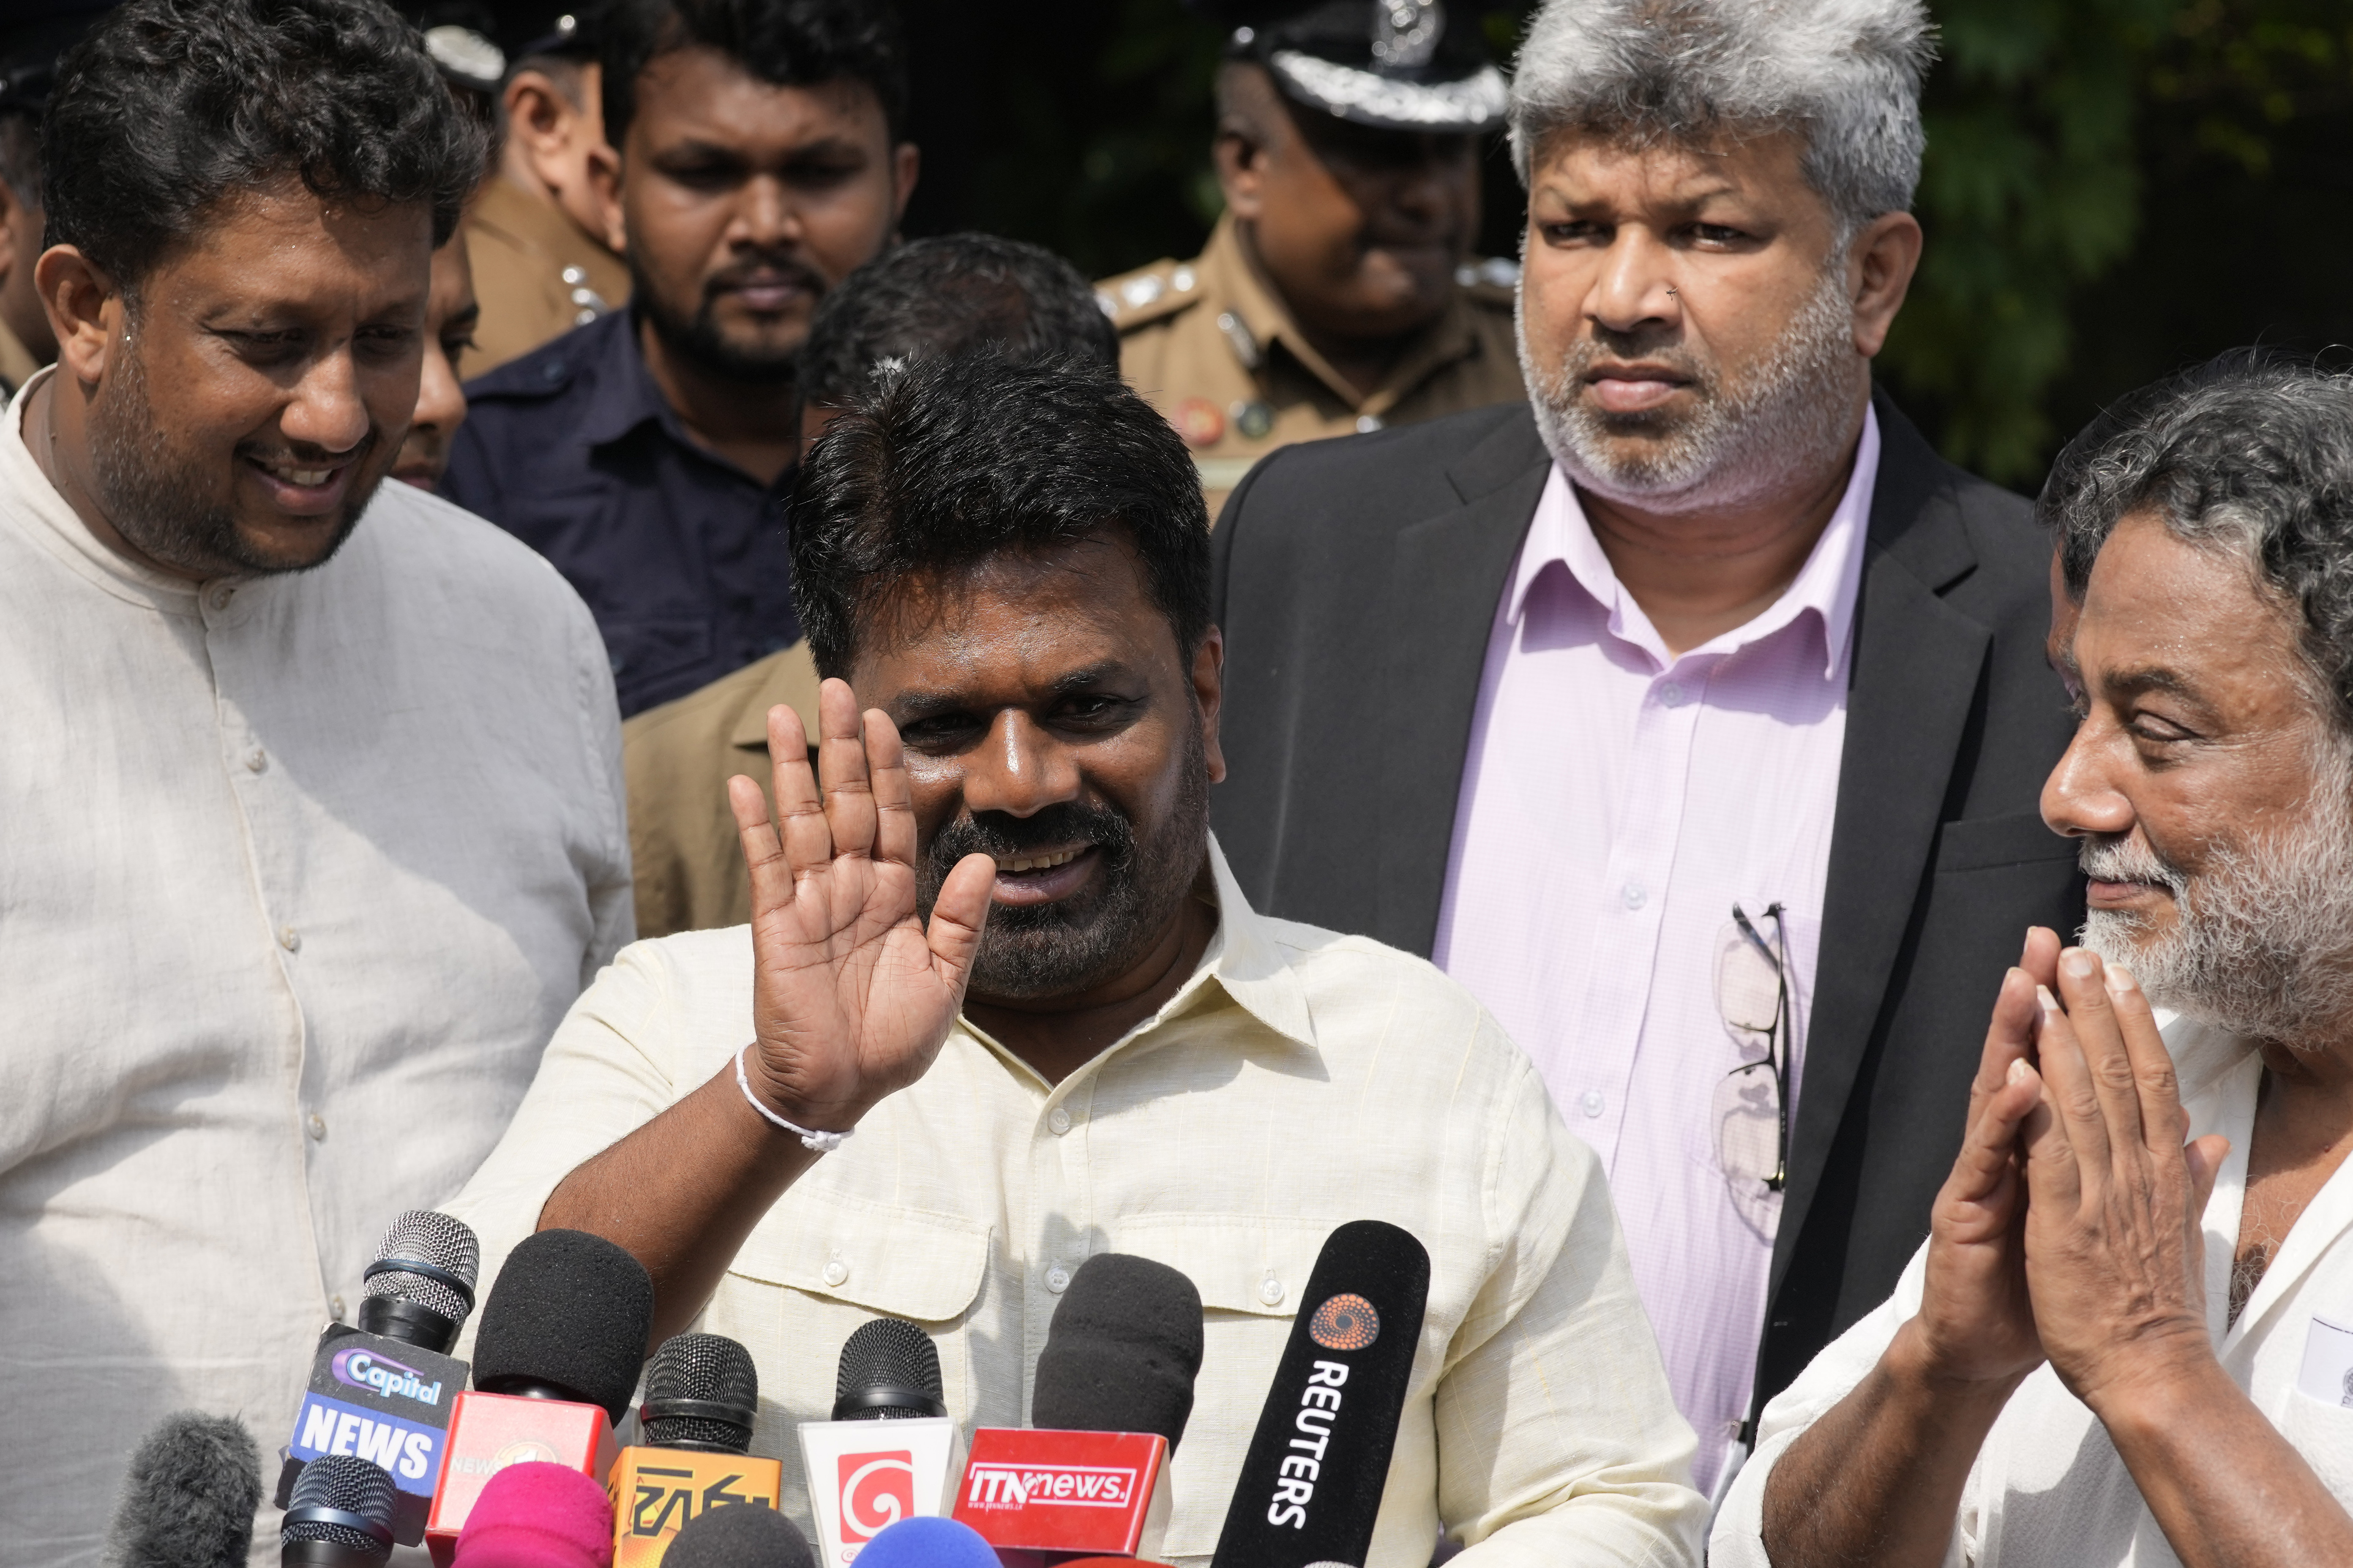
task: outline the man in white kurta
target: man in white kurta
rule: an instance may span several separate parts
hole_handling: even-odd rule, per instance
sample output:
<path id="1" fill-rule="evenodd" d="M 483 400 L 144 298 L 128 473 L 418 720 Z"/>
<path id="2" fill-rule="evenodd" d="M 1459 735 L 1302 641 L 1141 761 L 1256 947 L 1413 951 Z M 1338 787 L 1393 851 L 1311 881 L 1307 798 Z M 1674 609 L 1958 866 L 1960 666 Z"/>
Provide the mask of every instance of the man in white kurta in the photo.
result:
<path id="1" fill-rule="evenodd" d="M 9 693 L 0 765 L 0 984 L 10 1092 L 0 1102 L 0 1379 L 10 1391 L 15 1476 L 0 1511 L 12 1561 L 94 1562 L 128 1451 L 161 1414 L 184 1405 L 243 1415 L 267 1451 L 283 1443 L 322 1322 L 356 1310 L 364 1269 L 389 1218 L 451 1193 L 498 1139 L 570 1001 L 631 932 L 617 709 L 594 624 L 552 568 L 492 526 L 406 485 L 384 484 L 343 549 L 313 572 L 197 585 L 137 564 L 96 541 L 36 466 L 20 435 L 21 395 L 0 430 L 0 687 Z"/>

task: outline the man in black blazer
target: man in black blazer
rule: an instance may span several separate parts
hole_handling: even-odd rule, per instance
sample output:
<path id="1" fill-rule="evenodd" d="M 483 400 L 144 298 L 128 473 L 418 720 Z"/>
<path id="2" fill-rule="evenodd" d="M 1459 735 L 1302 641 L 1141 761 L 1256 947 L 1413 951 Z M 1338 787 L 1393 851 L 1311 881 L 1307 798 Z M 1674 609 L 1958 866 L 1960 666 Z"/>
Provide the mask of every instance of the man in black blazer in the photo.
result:
<path id="1" fill-rule="evenodd" d="M 1810 990 L 1774 1043 L 1795 1102 L 1749 1281 L 1693 1275 L 1644 1285 L 1679 1389 L 1755 1363 L 1733 1410 L 1753 1412 L 1834 1335 L 1891 1293 L 1957 1148 L 1987 1007 L 2031 924 L 2079 927 L 2084 896 L 2072 844 L 2043 826 L 2037 798 L 2072 730 L 2063 689 L 2044 661 L 2050 550 L 2025 502 L 1942 461 L 1868 375 L 1919 252 L 1919 229 L 1904 209 L 1917 166 L 1918 7 L 1884 6 L 1911 34 L 1880 29 L 1880 77 L 1847 87 L 1888 111 L 1877 120 L 1797 100 L 1781 122 L 1811 122 L 1816 144 L 1864 124 L 1855 165 L 1883 175 L 1838 183 L 1788 132 L 1720 138 L 1690 122 L 1594 130 L 1593 102 L 1625 104 L 1593 61 L 1652 52 L 1638 0 L 1554 0 L 1533 24 L 1514 82 L 1514 138 L 1532 195 L 1521 337 L 1535 401 L 1274 454 L 1236 490 L 1215 533 L 1217 613 L 1228 647 L 1221 729 L 1230 775 L 1212 798 L 1216 830 L 1255 906 L 1449 960 L 1441 943 L 1490 731 L 1532 525 L 1564 506 L 1656 628 L 1669 660 L 1733 644 L 1835 545 L 1860 556 L 1824 625 L 1843 626 L 1843 740 L 1814 804 L 1828 833 L 1813 871 L 1820 893 Z M 1701 1486 L 1728 1476 L 1745 1452 L 1736 1414 L 1692 1394 Z M 1758 1342 L 1680 1351 L 1669 1321 L 1713 1294 Z M 1716 1082 L 1685 1080 L 1648 1122 L 1706 1117 Z M 1532 905 L 1565 874 L 1531 844 L 1525 873 Z M 1541 1063 L 1598 1047 L 1570 1032 L 1560 1041 L 1523 1040 Z M 1658 976 L 1690 975 L 1709 957 L 1657 948 Z M 1664 981 L 1654 979 L 1641 1048 L 1654 1052 Z M 1725 37 L 1718 58 L 1755 58 L 1772 40 Z M 1706 846 L 1749 830 L 1716 822 L 1683 836 Z M 1608 815 L 1611 800 L 1562 797 L 1558 812 Z M 1893 150 L 1868 138 L 1893 121 L 1914 128 Z M 1704 71 L 1707 50 L 1688 51 L 1658 69 Z M 1757 946 L 1787 960 L 1782 933 L 1763 926 Z M 1637 1262 L 1654 1239 L 1628 1221 Z M 1824 329 L 1819 276 L 1839 310 Z"/>

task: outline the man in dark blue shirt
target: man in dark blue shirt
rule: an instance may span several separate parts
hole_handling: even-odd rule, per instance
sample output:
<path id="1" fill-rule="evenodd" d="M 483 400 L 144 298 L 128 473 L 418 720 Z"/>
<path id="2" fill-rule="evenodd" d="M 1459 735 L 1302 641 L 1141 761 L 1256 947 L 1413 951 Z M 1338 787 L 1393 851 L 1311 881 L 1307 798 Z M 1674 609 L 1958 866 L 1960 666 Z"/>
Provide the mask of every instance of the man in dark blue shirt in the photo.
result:
<path id="1" fill-rule="evenodd" d="M 471 416 L 455 443 L 443 492 L 539 549 L 586 600 L 605 637 L 625 716 L 691 691 L 796 640 L 786 528 L 798 432 L 792 366 L 818 298 L 890 242 L 917 173 L 917 150 L 899 138 L 906 107 L 902 57 L 894 18 L 873 0 L 619 0 L 606 16 L 602 110 L 614 149 L 594 154 L 590 172 L 632 276 L 632 306 L 561 337 L 469 385 Z"/>

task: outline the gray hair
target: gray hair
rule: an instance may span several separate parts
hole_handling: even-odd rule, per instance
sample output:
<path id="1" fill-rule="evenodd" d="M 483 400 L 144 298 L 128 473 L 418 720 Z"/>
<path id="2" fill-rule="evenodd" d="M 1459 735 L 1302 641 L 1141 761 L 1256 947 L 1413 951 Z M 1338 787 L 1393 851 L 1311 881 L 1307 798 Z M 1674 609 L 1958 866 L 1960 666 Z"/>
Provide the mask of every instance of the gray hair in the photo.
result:
<path id="1" fill-rule="evenodd" d="M 2235 552 L 2244 557 L 2258 584 L 2300 612 L 2299 644 L 2312 693 L 2334 720 L 2339 740 L 2353 732 L 2353 376 L 2258 350 L 2242 349 L 2135 393 L 2102 416 L 2061 453 L 2037 504 L 2052 531 L 2067 591 L 2080 602 L 2100 549 L 2124 517 L 2154 512 L 2176 538 Z"/>
<path id="2" fill-rule="evenodd" d="M 1909 209 L 1926 145 L 1918 105 L 1921 79 L 1935 55 L 1934 30 L 1922 0 L 1547 0 L 1530 26 L 1516 61 L 1508 115 L 1514 162 L 1525 184 L 1541 145 L 1562 131 L 1586 131 L 1636 142 L 1697 143 L 1722 134 L 1792 130 L 1805 137 L 1804 173 L 1848 235 L 1882 214 Z"/>

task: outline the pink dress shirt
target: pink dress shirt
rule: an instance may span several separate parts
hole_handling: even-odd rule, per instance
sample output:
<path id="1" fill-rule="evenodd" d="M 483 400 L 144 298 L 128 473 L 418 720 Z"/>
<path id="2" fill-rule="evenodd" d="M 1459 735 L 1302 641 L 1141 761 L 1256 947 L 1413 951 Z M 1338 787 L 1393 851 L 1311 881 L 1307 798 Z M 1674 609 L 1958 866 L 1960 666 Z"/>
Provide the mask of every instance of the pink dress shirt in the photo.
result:
<path id="1" fill-rule="evenodd" d="M 1492 629 L 1464 770 L 1434 959 L 1487 1005 L 1537 1065 L 1564 1118 L 1600 1155 L 1679 1407 L 1699 1435 L 1695 1480 L 1709 1491 L 1749 1402 L 1780 1198 L 1757 1181 L 1737 1191 L 1719 1161 L 1713 1108 L 1725 1075 L 1760 1053 L 1725 1022 L 1716 979 L 1721 951 L 1740 940 L 1730 915 L 1736 900 L 1768 939 L 1767 905 L 1784 905 L 1793 1027 L 1792 1100 L 1813 984 L 1846 714 L 1850 638 L 1880 442 L 1874 416 L 1867 415 L 1847 491 L 1797 578 L 1776 603 L 1746 625 L 1674 658 L 1611 569 L 1565 475 L 1553 469 Z"/>

